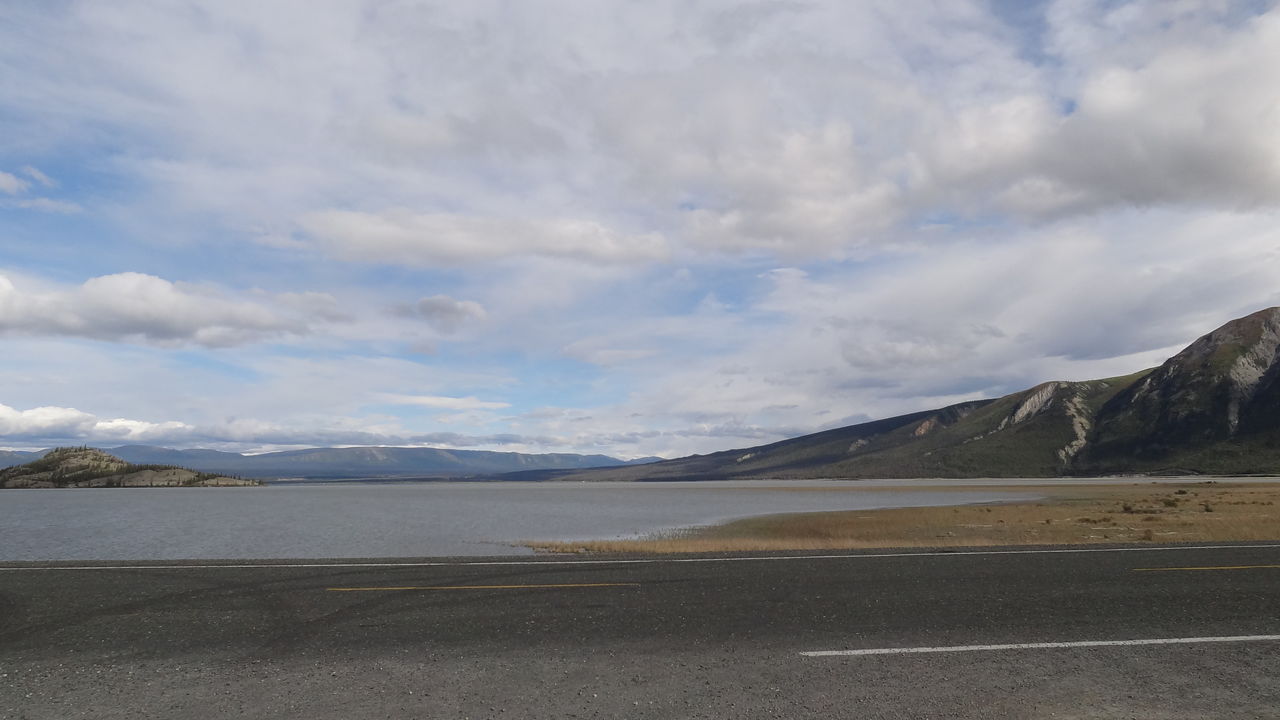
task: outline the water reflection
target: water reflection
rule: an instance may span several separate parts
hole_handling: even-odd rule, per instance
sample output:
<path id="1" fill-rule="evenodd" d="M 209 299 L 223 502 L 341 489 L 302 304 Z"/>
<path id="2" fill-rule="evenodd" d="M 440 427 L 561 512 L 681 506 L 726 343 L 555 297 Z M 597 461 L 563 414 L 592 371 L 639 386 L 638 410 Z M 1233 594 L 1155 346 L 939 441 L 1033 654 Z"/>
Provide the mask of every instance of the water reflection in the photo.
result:
<path id="1" fill-rule="evenodd" d="M 12 490 L 0 491 L 0 560 L 89 560 L 327 558 L 526 554 L 519 541 L 634 537 L 666 529 L 692 526 L 769 513 L 923 506 L 1002 501 L 1035 497 L 1035 490 L 908 488 L 836 481 L 745 481 L 706 483 L 398 483 L 284 484 L 258 488 L 204 488 Z"/>

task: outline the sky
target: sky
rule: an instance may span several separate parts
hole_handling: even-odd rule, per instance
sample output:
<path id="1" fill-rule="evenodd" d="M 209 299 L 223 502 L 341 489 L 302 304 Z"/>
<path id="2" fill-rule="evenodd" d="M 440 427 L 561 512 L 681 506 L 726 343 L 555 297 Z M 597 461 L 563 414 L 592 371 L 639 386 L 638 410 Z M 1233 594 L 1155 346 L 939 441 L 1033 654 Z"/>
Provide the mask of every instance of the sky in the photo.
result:
<path id="1" fill-rule="evenodd" d="M 671 457 L 744 447 L 829 428 L 1023 390 L 1042 381 L 1104 378 L 1152 367 L 1224 321 L 1280 303 L 1280 15 L 1273 1 L 780 1 L 596 0 L 90 2 L 14 0 L 0 8 L 0 447 L 145 444 L 255 452 L 304 446 L 385 445 Z"/>

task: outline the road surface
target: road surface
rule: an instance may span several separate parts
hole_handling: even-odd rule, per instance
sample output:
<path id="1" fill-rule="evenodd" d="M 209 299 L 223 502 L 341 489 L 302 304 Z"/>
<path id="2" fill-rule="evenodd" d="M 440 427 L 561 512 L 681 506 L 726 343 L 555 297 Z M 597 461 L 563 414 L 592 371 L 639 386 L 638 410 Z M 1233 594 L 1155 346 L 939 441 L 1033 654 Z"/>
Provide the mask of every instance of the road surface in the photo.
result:
<path id="1" fill-rule="evenodd" d="M 411 560 L 262 563 L 0 567 L 0 718 L 269 718 L 921 718 L 1280 718 L 1280 544 L 1246 546 L 1089 548 L 1051 550 L 897 551 L 736 558 Z"/>

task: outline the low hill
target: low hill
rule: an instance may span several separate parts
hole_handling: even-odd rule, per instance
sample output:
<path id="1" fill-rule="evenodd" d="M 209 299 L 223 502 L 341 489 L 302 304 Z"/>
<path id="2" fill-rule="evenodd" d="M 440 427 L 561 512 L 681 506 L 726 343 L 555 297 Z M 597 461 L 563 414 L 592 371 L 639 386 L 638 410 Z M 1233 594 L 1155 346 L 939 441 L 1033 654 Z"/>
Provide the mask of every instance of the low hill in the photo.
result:
<path id="1" fill-rule="evenodd" d="M 57 448 L 29 463 L 0 470 L 0 488 L 122 487 L 197 486 L 234 486 L 257 485 L 257 481 L 223 476 L 167 465 L 136 465 L 94 448 L 81 447 L 77 448 Z"/>
<path id="2" fill-rule="evenodd" d="M 1280 474 L 1280 308 L 1270 308 L 1231 322 L 1200 339 L 1159 367 L 1127 376 L 1080 382 L 1053 381 L 997 399 L 972 402 L 822 432 L 766 445 L 678 459 L 636 467 L 557 474 L 577 480 L 622 480 L 795 478 L 1042 477 L 1120 473 L 1175 474 Z"/>

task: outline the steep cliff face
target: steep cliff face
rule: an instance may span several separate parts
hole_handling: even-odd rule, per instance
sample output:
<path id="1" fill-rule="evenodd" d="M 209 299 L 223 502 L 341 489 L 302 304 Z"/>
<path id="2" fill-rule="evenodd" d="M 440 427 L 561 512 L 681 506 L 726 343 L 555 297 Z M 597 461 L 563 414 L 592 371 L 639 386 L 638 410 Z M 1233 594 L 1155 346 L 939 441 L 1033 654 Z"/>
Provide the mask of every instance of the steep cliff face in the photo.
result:
<path id="1" fill-rule="evenodd" d="M 1280 308 L 1270 308 L 1231 322 L 1197 340 L 1138 383 L 1115 396 L 1099 411 L 1095 428 L 1081 459 L 1086 466 L 1128 468 L 1163 462 L 1221 442 L 1237 446 L 1256 444 L 1280 426 Z"/>

